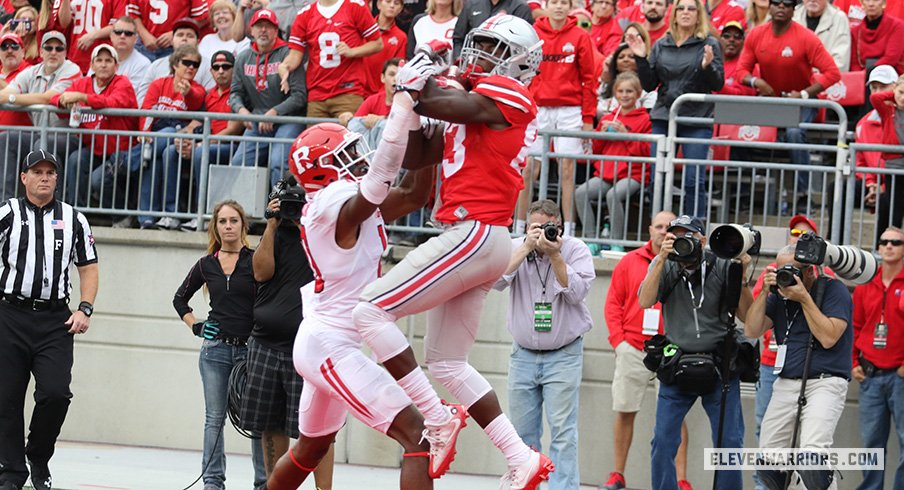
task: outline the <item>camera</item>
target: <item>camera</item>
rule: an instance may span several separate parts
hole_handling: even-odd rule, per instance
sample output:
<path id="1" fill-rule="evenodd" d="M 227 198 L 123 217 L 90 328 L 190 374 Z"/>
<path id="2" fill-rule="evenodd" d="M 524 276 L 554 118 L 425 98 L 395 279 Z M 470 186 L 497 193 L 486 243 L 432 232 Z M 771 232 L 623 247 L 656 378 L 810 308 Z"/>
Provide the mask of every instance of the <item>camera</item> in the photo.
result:
<path id="1" fill-rule="evenodd" d="M 795 276 L 803 279 L 802 271 L 798 268 L 790 264 L 788 264 L 776 270 L 776 280 L 777 286 L 773 286 L 770 288 L 773 293 L 777 293 L 779 287 L 788 287 L 796 284 Z"/>
<path id="2" fill-rule="evenodd" d="M 859 248 L 851 246 L 835 246 L 812 232 L 808 232 L 799 238 L 795 250 L 795 260 L 803 264 L 828 265 L 837 276 L 858 285 L 867 284 L 876 275 L 878 268 L 878 262 L 873 254 Z"/>
<path id="3" fill-rule="evenodd" d="M 300 186 L 292 185 L 286 180 L 281 180 L 275 184 L 268 197 L 268 200 L 278 199 L 280 206 L 278 214 L 274 215 L 268 208 L 265 213 L 265 218 L 279 217 L 280 219 L 299 220 L 301 216 L 303 207 L 305 203 L 305 195 L 304 191 Z"/>
<path id="4" fill-rule="evenodd" d="M 709 244 L 712 250 L 718 257 L 726 259 L 736 259 L 745 253 L 752 254 L 758 254 L 760 250 L 762 241 L 761 233 L 753 228 L 750 223 L 742 225 L 734 224 L 722 225 L 714 229 L 710 236 Z"/>
<path id="5" fill-rule="evenodd" d="M 540 226 L 546 239 L 551 242 L 555 242 L 559 234 L 559 229 L 558 225 L 554 222 L 548 222 Z"/>
<path id="6" fill-rule="evenodd" d="M 694 234 L 689 232 L 682 236 L 677 236 L 674 241 L 673 248 L 673 253 L 668 256 L 670 260 L 687 263 L 699 261 L 702 257 L 702 250 L 701 241 L 694 236 Z"/>

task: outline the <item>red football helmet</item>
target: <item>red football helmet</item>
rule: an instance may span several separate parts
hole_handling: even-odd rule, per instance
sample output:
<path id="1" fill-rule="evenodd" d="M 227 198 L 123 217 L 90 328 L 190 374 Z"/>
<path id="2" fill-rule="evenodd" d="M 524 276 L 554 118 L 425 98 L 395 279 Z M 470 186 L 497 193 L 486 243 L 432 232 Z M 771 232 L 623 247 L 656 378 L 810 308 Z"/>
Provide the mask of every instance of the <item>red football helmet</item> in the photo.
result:
<path id="1" fill-rule="evenodd" d="M 290 151 L 290 169 L 298 182 L 308 194 L 321 190 L 331 183 L 341 179 L 357 181 L 356 168 L 362 162 L 366 164 L 370 151 L 360 135 L 336 123 L 319 123 L 303 131 L 295 140 Z"/>

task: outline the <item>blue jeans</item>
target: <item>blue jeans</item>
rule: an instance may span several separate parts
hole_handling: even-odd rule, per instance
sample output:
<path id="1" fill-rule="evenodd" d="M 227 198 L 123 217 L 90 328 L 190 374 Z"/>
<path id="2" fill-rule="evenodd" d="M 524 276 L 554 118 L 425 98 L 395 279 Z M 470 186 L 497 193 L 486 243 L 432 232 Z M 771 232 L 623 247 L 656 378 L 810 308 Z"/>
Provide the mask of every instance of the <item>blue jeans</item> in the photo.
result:
<path id="1" fill-rule="evenodd" d="M 226 462 L 224 448 L 224 425 L 226 414 L 229 388 L 228 380 L 235 363 L 247 357 L 247 348 L 223 344 L 221 340 L 204 340 L 200 351 L 199 362 L 205 401 L 205 417 L 202 466 L 204 484 L 225 488 L 225 478 Z M 260 439 L 252 439 L 251 443 L 255 488 L 265 488 L 266 474 L 263 465 L 263 457 Z"/>
<path id="2" fill-rule="evenodd" d="M 904 379 L 893 372 L 868 377 L 860 384 L 859 397 L 859 412 L 861 440 L 864 448 L 886 448 L 890 429 L 890 421 L 894 421 L 901 453 L 899 458 L 892 488 L 899 489 L 904 488 Z M 861 490 L 878 490 L 883 488 L 884 471 L 863 471 L 863 481 L 857 488 Z"/>
<path id="3" fill-rule="evenodd" d="M 130 158 L 130 170 L 135 173 L 141 170 L 140 179 L 139 210 L 148 211 L 163 211 L 176 212 L 177 188 L 179 177 L 179 167 L 178 162 L 165 162 L 163 156 L 166 149 L 172 143 L 172 137 L 161 137 L 152 138 L 152 146 L 153 158 L 151 164 L 143 168 L 142 155 L 143 144 L 138 144 L 132 148 Z M 150 216 L 139 216 L 139 223 L 152 223 L 156 219 Z M 175 133 L 177 128 L 169 127 L 158 131 L 162 133 Z"/>
<path id="4" fill-rule="evenodd" d="M 228 165 L 238 144 L 236 143 L 220 143 L 218 144 L 209 144 L 209 165 Z M 201 146 L 196 146 L 192 152 L 191 161 L 193 168 L 193 172 L 191 180 L 194 193 L 197 197 L 197 202 L 204 202 L 199 193 L 199 188 L 203 150 Z M 183 160 L 178 151 L 175 145 L 171 144 L 165 148 L 163 155 L 163 166 L 171 171 L 174 169 L 178 171 Z M 173 186 L 173 192 L 175 193 L 175 186 Z M 177 171 L 176 178 L 179 175 Z"/>
<path id="5" fill-rule="evenodd" d="M 139 38 L 135 46 L 135 50 L 148 58 L 148 60 L 152 62 L 160 58 L 169 57 L 174 51 L 173 47 L 163 48 L 153 51 L 144 46 L 140 38 Z"/>
<path id="6" fill-rule="evenodd" d="M 698 395 L 683 393 L 676 386 L 660 383 L 651 453 L 652 481 L 652 490 L 677 490 L 677 480 L 674 460 L 681 440 L 681 425 L 690 409 L 696 402 Z M 738 378 L 733 378 L 727 395 L 722 445 L 723 448 L 743 448 L 744 425 L 740 402 L 740 387 Z M 715 389 L 700 398 L 710 421 L 714 448 L 717 443 L 721 395 L 721 383 Z M 716 489 L 734 490 L 743 488 L 741 471 L 719 471 Z"/>
<path id="7" fill-rule="evenodd" d="M 566 490 L 577 489 L 580 485 L 578 462 L 578 433 L 577 428 L 580 386 L 582 374 L 583 340 L 579 338 L 566 346 L 554 351 L 540 352 L 527 350 L 513 343 L 508 375 L 509 413 L 513 425 L 526 444 L 540 451 L 543 428 L 542 414 L 545 408 L 547 421 L 551 433 L 550 456 L 557 470 L 550 475 L 549 490 Z"/>
<path id="8" fill-rule="evenodd" d="M 241 142 L 232 159 L 232 166 L 266 166 L 270 163 L 270 171 L 271 185 L 275 185 L 283 176 L 286 170 L 291 144 Z M 252 137 L 296 138 L 304 128 L 302 124 L 283 124 L 274 126 L 274 133 L 260 133 L 256 125 L 254 129 L 246 129 L 243 136 Z"/>
<path id="9" fill-rule="evenodd" d="M 798 127 L 796 128 L 786 128 L 784 135 L 778 140 L 790 143 L 807 143 L 807 131 Z M 810 165 L 810 156 L 808 150 L 790 150 L 791 163 L 797 165 Z M 803 171 L 797 171 L 797 193 L 806 193 L 809 189 L 809 180 L 810 176 L 809 172 Z M 813 121 L 818 111 L 814 108 L 802 108 L 800 115 L 800 121 L 803 123 L 808 123 Z"/>
<path id="10" fill-rule="evenodd" d="M 772 396 L 773 384 L 779 375 L 773 374 L 773 366 L 760 365 L 760 377 L 757 386 L 755 401 L 755 413 L 756 429 L 755 434 L 759 442 L 760 429 L 763 418 Z M 766 486 L 760 482 L 755 472 L 753 472 L 753 478 L 756 490 L 766 490 Z"/>
<path id="11" fill-rule="evenodd" d="M 684 193 L 681 213 L 706 219 L 708 212 L 707 165 L 691 164 L 684 164 L 683 169 L 683 189 Z M 677 125 L 677 137 L 686 138 L 712 139 L 712 127 Z M 683 158 L 690 159 L 703 160 L 707 158 L 710 144 L 681 144 Z M 668 121 L 654 120 L 652 124 L 652 134 L 668 135 Z M 652 147 L 652 157 L 656 155 L 656 146 L 655 143 Z"/>
<path id="12" fill-rule="evenodd" d="M 117 192 L 117 203 L 113 202 L 113 175 L 124 163 L 128 157 L 129 151 L 116 152 L 106 156 L 93 155 L 91 148 L 83 148 L 70 154 L 66 162 L 65 187 L 64 200 L 78 207 L 84 207 L 90 205 L 90 196 L 94 196 L 98 199 L 100 207 L 121 207 L 124 202 L 124 192 Z M 120 176 L 124 183 L 125 178 Z"/>

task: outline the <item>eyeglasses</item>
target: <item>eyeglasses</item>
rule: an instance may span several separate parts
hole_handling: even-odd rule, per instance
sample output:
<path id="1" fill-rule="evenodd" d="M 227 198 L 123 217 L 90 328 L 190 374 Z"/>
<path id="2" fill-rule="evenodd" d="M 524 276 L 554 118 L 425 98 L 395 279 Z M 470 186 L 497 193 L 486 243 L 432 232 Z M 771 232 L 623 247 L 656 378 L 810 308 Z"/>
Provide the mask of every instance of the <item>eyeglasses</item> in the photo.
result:
<path id="1" fill-rule="evenodd" d="M 796 229 L 796 228 L 790 230 L 790 235 L 793 237 L 799 237 L 808 232 L 806 230 Z"/>
<path id="2" fill-rule="evenodd" d="M 591 21 L 578 21 L 578 23 L 577 23 L 579 27 L 585 29 L 593 27 Z"/>
<path id="3" fill-rule="evenodd" d="M 734 32 L 734 33 L 727 32 L 723 32 L 721 35 L 722 38 L 728 40 L 742 40 L 745 36 L 741 33 Z"/>
<path id="4" fill-rule="evenodd" d="M 67 50 L 64 46 L 51 46 L 45 45 L 41 47 L 44 51 L 51 52 L 56 52 L 61 53 Z"/>
<path id="5" fill-rule="evenodd" d="M 224 71 L 229 70 L 233 68 L 233 65 L 229 64 L 216 64 L 211 66 L 212 70 L 215 71 Z"/>
<path id="6" fill-rule="evenodd" d="M 789 8 L 792 8 L 796 6 L 797 2 L 796 0 L 770 0 L 770 5 L 777 6 L 782 5 Z"/>
<path id="7" fill-rule="evenodd" d="M 0 50 L 5 51 L 17 51 L 21 49 L 21 46 L 17 43 L 8 43 L 0 45 Z"/>
<path id="8" fill-rule="evenodd" d="M 898 239 L 879 239 L 878 241 L 878 245 L 880 246 L 891 245 L 896 247 L 899 246 L 904 246 L 904 240 Z"/>
<path id="9" fill-rule="evenodd" d="M 201 62 L 199 61 L 190 60 L 186 59 L 183 59 L 179 61 L 184 67 L 189 68 L 197 69 L 201 67 Z"/>
<path id="10" fill-rule="evenodd" d="M 675 7 L 676 12 L 677 11 L 687 11 L 692 12 L 697 11 L 697 7 L 694 5 L 680 5 Z"/>
<path id="11" fill-rule="evenodd" d="M 114 29 L 112 32 L 116 35 L 130 37 L 134 36 L 136 33 L 136 31 L 124 30 L 118 30 Z"/>

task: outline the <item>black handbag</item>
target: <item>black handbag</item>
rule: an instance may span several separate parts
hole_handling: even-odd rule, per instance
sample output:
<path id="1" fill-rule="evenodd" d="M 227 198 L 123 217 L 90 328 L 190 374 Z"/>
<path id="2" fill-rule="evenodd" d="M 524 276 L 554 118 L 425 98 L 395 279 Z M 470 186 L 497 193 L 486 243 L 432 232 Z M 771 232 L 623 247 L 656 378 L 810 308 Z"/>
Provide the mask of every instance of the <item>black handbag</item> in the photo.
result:
<path id="1" fill-rule="evenodd" d="M 719 373 L 713 355 L 709 353 L 701 353 L 689 354 L 685 353 L 677 361 L 674 373 L 674 382 L 681 392 L 699 395 L 704 395 L 713 391 L 716 387 L 720 379 Z"/>

